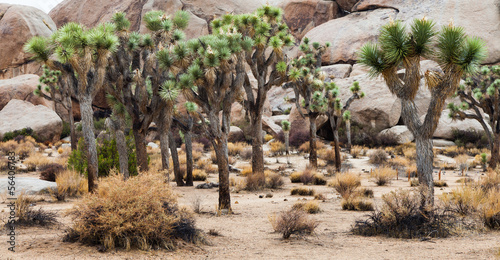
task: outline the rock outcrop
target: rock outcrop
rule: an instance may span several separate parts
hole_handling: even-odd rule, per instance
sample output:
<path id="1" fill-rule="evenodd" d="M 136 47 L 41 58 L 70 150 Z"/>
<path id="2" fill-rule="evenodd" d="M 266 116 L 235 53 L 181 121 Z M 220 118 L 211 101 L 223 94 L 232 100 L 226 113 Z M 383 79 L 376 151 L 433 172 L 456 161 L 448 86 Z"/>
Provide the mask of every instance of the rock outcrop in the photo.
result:
<path id="1" fill-rule="evenodd" d="M 42 105 L 38 105 L 36 106 L 27 101 L 12 99 L 0 112 L 0 138 L 3 138 L 4 133 L 30 127 L 36 134 L 40 141 L 55 141 L 59 140 L 62 130 L 62 120 L 54 111 Z"/>
<path id="2" fill-rule="evenodd" d="M 0 46 L 3 46 L 0 50 L 0 79 L 10 78 L 24 74 L 31 74 L 41 72 L 41 66 L 30 61 L 30 56 L 23 51 L 24 44 L 30 39 L 35 36 L 50 36 L 55 29 L 56 31 L 56 25 L 48 15 L 39 9 L 29 6 L 4 4 L 0 3 Z"/>
<path id="3" fill-rule="evenodd" d="M 35 105 L 43 105 L 52 109 L 53 109 L 53 103 L 41 97 L 37 96 L 33 93 L 39 83 L 37 75 L 30 74 L 26 74 L 15 77 L 11 79 L 0 80 L 0 111 L 4 108 L 10 100 L 15 99 L 27 101 Z"/>

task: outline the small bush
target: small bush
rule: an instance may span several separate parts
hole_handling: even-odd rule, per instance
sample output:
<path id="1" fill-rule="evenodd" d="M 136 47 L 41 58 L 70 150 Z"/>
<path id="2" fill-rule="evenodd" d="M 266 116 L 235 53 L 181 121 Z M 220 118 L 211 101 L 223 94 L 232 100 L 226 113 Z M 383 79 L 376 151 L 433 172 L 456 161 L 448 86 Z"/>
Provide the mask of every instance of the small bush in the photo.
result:
<path id="1" fill-rule="evenodd" d="M 35 210 L 32 205 L 35 201 L 34 197 L 27 195 L 22 191 L 18 196 L 15 205 L 17 218 L 15 223 L 18 225 L 27 226 L 31 226 L 35 225 L 44 226 L 51 225 L 57 223 L 56 217 L 55 213 L 48 212 L 41 209 Z"/>
<path id="2" fill-rule="evenodd" d="M 271 216 L 270 221 L 273 227 L 274 231 L 283 234 L 283 239 L 287 239 L 293 234 L 301 235 L 306 234 L 311 234 L 317 226 L 318 224 L 316 221 L 309 219 L 304 211 L 291 208 L 290 210 L 281 212 L 278 216 Z"/>
<path id="3" fill-rule="evenodd" d="M 199 170 L 200 169 L 204 169 L 207 165 L 211 164 L 211 161 L 208 159 L 201 159 L 196 162 L 196 165 Z"/>
<path id="4" fill-rule="evenodd" d="M 454 158 L 459 171 L 467 171 L 469 167 L 468 159 L 468 155 L 464 154 L 460 154 L 462 155 L 459 155 Z"/>
<path id="5" fill-rule="evenodd" d="M 60 201 L 64 201 L 68 197 L 80 197 L 88 192 L 88 184 L 87 179 L 77 172 L 69 170 L 66 170 L 59 173 L 56 178 L 57 188 L 56 190 L 52 192 L 52 196 L 56 198 L 56 199 Z"/>
<path id="6" fill-rule="evenodd" d="M 452 146 L 448 146 L 450 147 L 446 147 L 442 152 L 444 153 L 442 154 L 453 158 L 459 155 L 459 154 L 463 154 L 465 153 L 465 149 L 462 147 Z"/>
<path id="7" fill-rule="evenodd" d="M 434 187 L 448 187 L 448 184 L 443 180 L 435 180 L 434 183 Z"/>
<path id="8" fill-rule="evenodd" d="M 250 160 L 252 157 L 252 148 L 250 147 L 245 147 L 240 153 L 240 155 L 241 159 L 246 160 Z"/>
<path id="9" fill-rule="evenodd" d="M 290 179 L 292 183 L 299 183 L 301 182 L 301 178 L 302 174 L 301 172 L 294 172 L 290 175 Z"/>
<path id="10" fill-rule="evenodd" d="M 61 165 L 56 163 L 52 163 L 40 167 L 40 171 L 41 171 L 40 175 L 40 179 L 48 181 L 55 182 L 56 180 L 57 174 L 58 174 L 63 171 L 64 171 L 64 166 Z"/>
<path id="11" fill-rule="evenodd" d="M 488 228 L 493 229 L 500 229 L 500 189 L 491 189 L 486 196 L 486 200 L 482 208 L 481 216 L 484 223 Z"/>
<path id="12" fill-rule="evenodd" d="M 289 140 L 289 144 L 294 147 L 298 147 L 307 142 L 310 140 L 310 136 L 309 131 L 305 130 L 306 131 L 293 131 L 293 127 L 292 130 L 290 133 Z"/>
<path id="13" fill-rule="evenodd" d="M 397 175 L 397 172 L 393 169 L 389 167 L 379 167 L 381 168 L 377 168 L 371 172 L 371 177 L 375 179 L 375 183 L 379 186 L 384 186 L 390 183 L 392 178 Z"/>
<path id="14" fill-rule="evenodd" d="M 256 174 L 250 173 L 252 174 L 248 174 L 246 178 L 246 185 L 245 189 L 250 191 L 259 190 L 265 187 L 265 182 L 266 180 L 264 174 Z"/>
<path id="15" fill-rule="evenodd" d="M 10 141 L 1 142 L 0 145 L 0 150 L 2 154 L 2 155 L 6 156 L 11 152 L 15 152 L 15 150 L 18 145 L 18 143 L 17 142 L 13 140 L 8 140 Z"/>
<path id="16" fill-rule="evenodd" d="M 442 195 L 441 200 L 447 208 L 456 213 L 462 216 L 470 215 L 478 210 L 480 205 L 484 202 L 485 196 L 484 191 L 476 186 L 472 185 L 465 185 L 453 189 L 450 193 L 446 193 Z"/>
<path id="17" fill-rule="evenodd" d="M 37 136 L 32 129 L 28 127 L 29 128 L 24 128 L 20 130 L 16 130 L 11 132 L 8 132 L 4 133 L 2 142 L 5 142 L 13 139 L 19 136 L 25 136 L 23 137 L 29 136 L 33 137 L 36 141 L 37 137 Z"/>
<path id="18" fill-rule="evenodd" d="M 351 147 L 350 154 L 351 154 L 353 158 L 357 158 L 362 154 L 363 148 L 362 146 L 355 145 Z"/>
<path id="19" fill-rule="evenodd" d="M 267 174 L 266 179 L 266 187 L 267 187 L 271 189 L 277 189 L 281 188 L 284 184 L 284 182 L 282 176 L 279 174 L 274 172 L 272 173 Z"/>
<path id="20" fill-rule="evenodd" d="M 335 151 L 332 147 L 332 149 L 327 149 L 323 148 L 318 151 L 318 156 L 319 158 L 324 160 L 330 163 L 334 162 L 335 160 Z"/>
<path id="21" fill-rule="evenodd" d="M 302 187 L 298 187 L 296 188 L 292 188 L 291 191 L 291 195 L 309 196 L 314 196 L 315 192 L 313 189 L 310 189 Z"/>
<path id="22" fill-rule="evenodd" d="M 264 141 L 267 142 L 268 142 L 273 139 L 273 136 L 269 134 L 266 134 L 264 138 Z"/>
<path id="23" fill-rule="evenodd" d="M 355 234 L 366 236 L 384 235 L 389 237 L 402 238 L 439 237 L 447 237 L 451 235 L 456 225 L 456 218 L 446 210 L 442 210 L 438 208 L 426 209 L 422 209 L 421 201 L 421 196 L 418 192 L 399 189 L 383 196 L 382 198 L 384 203 L 380 211 L 376 211 L 369 215 L 368 219 L 363 221 L 357 221 L 351 232 Z"/>
<path id="24" fill-rule="evenodd" d="M 478 131 L 472 129 L 466 130 L 452 129 L 453 140 L 459 147 L 472 146 L 481 148 L 483 147 L 487 147 L 488 145 L 488 140 L 485 134 Z"/>
<path id="25" fill-rule="evenodd" d="M 388 159 L 387 157 L 388 157 L 387 153 L 383 150 L 382 149 L 379 149 L 372 151 L 369 156 L 369 162 L 372 164 L 376 165 L 380 165 L 386 163 Z"/>
<path id="26" fill-rule="evenodd" d="M 227 144 L 228 148 L 228 155 L 233 156 L 239 155 L 247 145 L 247 144 L 242 142 L 232 143 L 230 142 Z"/>
<path id="27" fill-rule="evenodd" d="M 348 173 L 337 174 L 334 179 L 330 182 L 328 186 L 334 187 L 336 191 L 340 194 L 342 198 L 347 199 L 348 199 L 361 184 L 361 179 L 358 174 L 348 172 Z"/>
<path id="28" fill-rule="evenodd" d="M 78 241 L 86 244 L 103 246 L 106 251 L 117 247 L 128 249 L 136 247 L 142 250 L 148 250 L 152 248 L 161 248 L 172 249 L 176 247 L 178 240 L 194 243 L 202 240 L 199 230 L 195 228 L 194 219 L 187 210 L 178 206 L 176 199 L 169 185 L 164 185 L 161 175 L 146 172 L 137 177 L 132 177 L 125 181 L 121 175 L 112 175 L 100 181 L 96 191 L 77 203 L 69 213 L 73 218 L 73 225 L 69 230 L 64 240 L 74 242 Z"/>
<path id="29" fill-rule="evenodd" d="M 23 141 L 19 143 L 15 150 L 15 154 L 18 155 L 21 160 L 22 160 L 30 156 L 34 151 L 35 146 L 31 142 L 27 142 Z"/>
<path id="30" fill-rule="evenodd" d="M 305 203 L 303 202 L 299 202 L 295 203 L 292 207 L 294 209 L 303 210 L 308 213 L 311 214 L 315 214 L 319 212 L 320 210 L 319 203 L 317 200 L 313 200 Z"/>
<path id="31" fill-rule="evenodd" d="M 36 153 L 25 159 L 23 163 L 28 169 L 28 171 L 35 171 L 37 166 L 39 168 L 40 168 L 51 163 L 52 163 L 50 159 L 40 153 Z"/>
<path id="32" fill-rule="evenodd" d="M 200 169 L 194 169 L 192 172 L 194 182 L 195 181 L 206 181 L 206 180 L 208 176 L 206 172 Z"/>
<path id="33" fill-rule="evenodd" d="M 372 189 L 366 188 L 359 188 L 358 190 L 357 188 L 356 195 L 358 196 L 370 198 L 372 198 L 374 197 L 374 193 Z"/>
<path id="34" fill-rule="evenodd" d="M 248 175 L 252 174 L 252 170 L 251 166 L 246 166 L 242 167 L 240 174 L 240 175 L 244 176 L 248 176 Z"/>
<path id="35" fill-rule="evenodd" d="M 213 164 L 211 164 L 207 165 L 204 169 L 205 169 L 205 172 L 210 173 L 217 173 L 218 171 L 218 166 Z"/>
<path id="36" fill-rule="evenodd" d="M 342 199 L 341 204 L 341 206 L 343 210 L 357 211 L 372 211 L 374 210 L 373 203 L 370 201 L 357 197 L 351 197 L 347 199 Z"/>
<path id="37" fill-rule="evenodd" d="M 493 170 L 488 171 L 485 176 L 481 179 L 480 186 L 481 184 L 482 189 L 486 190 L 490 190 L 496 188 L 496 189 L 500 189 L 500 168 L 497 168 L 497 169 L 493 171 Z"/>
<path id="38" fill-rule="evenodd" d="M 279 141 L 272 141 L 274 142 L 270 143 L 270 150 L 273 155 L 280 155 L 284 154 L 286 149 L 285 144 Z"/>
<path id="39" fill-rule="evenodd" d="M 304 142 L 298 149 L 299 151 L 303 153 L 309 153 L 310 151 L 310 142 Z M 316 141 L 316 146 L 317 152 L 325 147 L 325 144 L 320 141 Z"/>
<path id="40" fill-rule="evenodd" d="M 414 147 L 405 147 L 407 148 L 403 148 L 403 153 L 404 157 L 410 161 L 415 161 L 417 156 L 416 152 L 416 148 Z"/>

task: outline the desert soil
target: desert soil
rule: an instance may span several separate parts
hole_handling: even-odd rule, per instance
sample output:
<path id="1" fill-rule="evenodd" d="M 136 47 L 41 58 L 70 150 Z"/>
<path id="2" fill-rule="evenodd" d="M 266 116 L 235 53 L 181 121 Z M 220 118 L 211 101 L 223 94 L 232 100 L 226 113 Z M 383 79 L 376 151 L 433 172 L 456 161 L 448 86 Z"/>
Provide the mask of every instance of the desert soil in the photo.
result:
<path id="1" fill-rule="evenodd" d="M 417 239 L 397 239 L 381 237 L 365 237 L 353 235 L 350 230 L 355 221 L 365 218 L 366 212 L 342 211 L 340 204 L 340 198 L 332 188 L 325 186 L 309 186 L 318 193 L 322 193 L 327 199 L 320 203 L 321 213 L 309 215 L 320 223 L 313 235 L 283 240 L 280 234 L 274 233 L 268 217 L 291 208 L 296 201 L 313 200 L 311 196 L 290 196 L 290 188 L 304 185 L 291 183 L 286 177 L 283 189 L 256 192 L 234 191 L 231 196 L 233 215 L 215 216 L 218 194 L 216 189 L 202 190 L 191 187 L 176 187 L 175 183 L 170 184 L 179 196 L 178 200 L 181 205 L 192 208 L 198 200 L 202 212 L 195 215 L 197 227 L 205 232 L 210 245 L 185 245 L 176 251 L 156 250 L 147 251 L 133 250 L 114 250 L 104 253 L 99 252 L 96 247 L 63 242 L 64 230 L 71 225 L 71 219 L 64 214 L 78 199 L 71 199 L 65 202 L 54 202 L 48 197 L 36 204 L 38 208 L 57 213 L 60 224 L 48 228 L 38 227 L 17 227 L 16 253 L 8 251 L 7 236 L 3 229 L 0 245 L 0 259 L 496 259 L 500 245 L 500 232 L 469 233 L 448 238 L 423 240 Z M 409 189 L 409 183 L 405 179 L 393 180 L 389 186 L 379 188 L 370 180 L 368 172 L 373 166 L 368 163 L 368 158 L 348 159 L 353 166 L 353 171 L 363 176 L 362 186 L 374 189 L 374 204 L 380 207 L 382 194 L 400 188 Z M 457 172 L 447 171 L 442 177 L 451 187 L 436 188 L 436 197 L 458 185 L 455 180 L 462 178 Z M 295 155 L 291 159 L 294 169 L 302 170 L 308 161 L 302 156 Z M 275 158 L 266 158 L 267 167 L 275 169 L 286 162 L 285 157 L 278 157 L 278 164 Z M 0 211 L 4 221 L 7 209 L 4 195 L 1 199 Z M 479 178 L 481 171 L 469 171 L 468 175 L 474 178 Z M 37 173 L 24 173 L 17 176 L 36 177 Z M 217 174 L 211 174 L 208 181 L 217 181 Z M 273 194 L 272 198 L 258 198 L 269 193 Z M 217 232 L 218 236 L 207 235 L 210 230 Z M 0 177 L 0 181 L 5 181 L 5 175 Z M 237 166 L 245 164 L 240 162 Z"/>

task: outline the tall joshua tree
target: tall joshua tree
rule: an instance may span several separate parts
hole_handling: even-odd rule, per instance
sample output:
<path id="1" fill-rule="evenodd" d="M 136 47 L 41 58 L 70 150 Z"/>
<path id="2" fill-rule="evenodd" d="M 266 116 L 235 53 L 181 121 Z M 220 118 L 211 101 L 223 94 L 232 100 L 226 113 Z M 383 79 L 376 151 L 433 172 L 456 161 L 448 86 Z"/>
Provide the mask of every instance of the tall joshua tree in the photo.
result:
<path id="1" fill-rule="evenodd" d="M 326 50 L 330 46 L 329 42 L 323 45 L 315 41 L 311 46 L 308 38 L 304 38 L 303 42 L 300 46 L 303 55 L 298 58 L 293 60 L 289 72 L 289 81 L 282 87 L 287 88 L 292 87 L 295 93 L 296 99 L 296 105 L 298 110 L 302 117 L 306 118 L 302 111 L 302 107 L 306 109 L 307 115 L 310 125 L 310 149 L 309 162 L 311 167 L 317 168 L 316 134 L 317 130 L 317 126 L 316 121 L 319 115 L 327 113 L 328 107 L 328 99 L 324 92 L 326 86 L 325 79 L 325 75 L 321 70 L 321 57 Z M 302 105 L 299 101 L 300 96 L 302 99 Z"/>
<path id="2" fill-rule="evenodd" d="M 54 70 L 59 70 L 68 81 L 73 93 L 79 102 L 82 116 L 82 129 L 88 156 L 88 184 L 89 192 L 93 191 L 95 187 L 95 182 L 98 175 L 98 169 L 97 152 L 94 131 L 92 103 L 94 97 L 98 90 L 102 88 L 104 84 L 106 69 L 108 65 L 108 58 L 116 49 L 119 43 L 117 37 L 113 34 L 114 28 L 111 24 L 102 24 L 92 28 L 88 29 L 81 25 L 76 23 L 68 23 L 59 29 L 49 38 L 42 37 L 38 36 L 31 39 L 25 46 L 25 50 L 29 53 L 34 54 L 33 58 L 42 62 L 50 68 Z"/>
<path id="3" fill-rule="evenodd" d="M 212 22 L 214 33 L 226 34 L 225 26 L 233 24 L 235 32 L 240 33 L 246 41 L 252 44 L 251 48 L 245 52 L 245 61 L 249 67 L 253 76 L 257 82 L 256 89 L 251 85 L 248 76 L 246 76 L 244 88 L 246 96 L 244 104 L 249 116 L 252 136 L 252 171 L 255 176 L 260 176 L 264 179 L 264 165 L 262 133 L 262 120 L 264 104 L 267 97 L 267 92 L 274 86 L 278 86 L 285 82 L 287 69 L 286 58 L 283 52 L 283 47 L 293 45 L 293 38 L 282 18 L 283 11 L 280 8 L 267 5 L 257 9 L 253 14 L 243 14 L 239 15 L 227 14 Z"/>
<path id="4" fill-rule="evenodd" d="M 465 85 L 461 85 L 457 93 L 458 96 L 463 103 L 459 105 L 448 103 L 448 108 L 450 108 L 450 116 L 454 119 L 463 120 L 467 118 L 477 120 L 482 126 L 488 138 L 489 144 L 491 151 L 491 158 L 489 164 L 490 168 L 495 169 L 499 163 L 500 157 L 499 151 L 500 143 L 500 66 L 496 65 L 492 66 L 485 66 L 481 67 L 479 75 L 472 77 L 468 77 L 465 82 Z M 489 116 L 489 120 L 484 117 L 481 110 Z M 474 112 L 466 111 L 470 109 Z M 488 123 L 491 128 L 488 128 Z"/>
<path id="5" fill-rule="evenodd" d="M 223 212 L 231 210 L 229 185 L 229 171 L 227 141 L 230 128 L 230 110 L 232 104 L 241 93 L 242 88 L 245 78 L 244 50 L 249 50 L 253 44 L 251 39 L 243 37 L 230 25 L 220 28 L 228 33 L 223 34 L 203 36 L 197 39 L 191 40 L 187 42 L 192 59 L 186 73 L 179 76 L 178 85 L 182 90 L 187 100 L 196 103 L 201 110 L 208 118 L 208 125 L 205 129 L 213 145 L 216 155 L 219 174 L 219 209 Z M 222 111 L 222 121 L 218 116 Z"/>
<path id="6" fill-rule="evenodd" d="M 185 68 L 187 64 L 184 59 L 187 50 L 185 46 L 177 43 L 185 37 L 182 31 L 188 25 L 188 13 L 179 10 L 171 19 L 162 11 L 149 11 L 143 18 L 150 32 L 143 35 L 129 30 L 130 22 L 121 11 L 115 14 L 112 19 L 120 44 L 118 49 L 112 57 L 107 76 L 108 84 L 107 91 L 123 104 L 132 120 L 132 129 L 136 146 L 138 165 L 141 170 L 148 170 L 145 136 L 150 124 L 155 120 L 164 119 L 165 114 L 173 109 L 166 107 L 173 103 L 158 94 L 162 88 L 173 88 L 175 84 L 165 83 Z M 170 129 L 168 117 L 162 129 Z M 166 135 L 168 130 L 159 131 Z M 165 145 L 161 145 L 163 150 L 168 149 Z M 175 101 L 175 96 L 167 96 Z"/>
<path id="7" fill-rule="evenodd" d="M 432 137 L 438 123 L 446 98 L 453 94 L 458 88 L 461 75 L 474 73 L 477 69 L 479 63 L 485 56 L 484 42 L 477 38 L 471 38 L 466 35 L 463 28 L 454 26 L 452 22 L 436 32 L 434 23 L 425 18 L 414 20 L 409 32 L 400 21 L 393 21 L 382 27 L 378 44 L 368 43 L 361 48 L 359 62 L 369 67 L 373 76 L 382 75 L 390 91 L 401 100 L 402 108 L 402 117 L 406 125 L 415 137 L 417 153 L 417 170 L 423 198 L 423 206 L 433 206 L 434 196 L 432 169 L 433 156 L 432 143 Z M 424 75 L 427 86 L 431 93 L 431 100 L 423 122 L 419 119 L 414 99 L 419 88 L 419 82 L 422 76 L 420 72 L 420 62 L 421 58 L 435 59 L 439 64 L 441 69 L 427 70 Z M 401 79 L 396 71 L 401 67 L 405 69 L 404 75 Z M 435 38 L 436 48 L 432 48 Z"/>
<path id="8" fill-rule="evenodd" d="M 347 147 L 347 148 L 349 151 L 350 152 L 352 144 L 351 137 L 351 112 L 348 110 L 342 114 L 342 116 L 346 126 Z"/>
<path id="9" fill-rule="evenodd" d="M 281 122 L 282 126 L 282 130 L 284 134 L 285 144 L 285 148 L 287 160 L 287 164 L 290 164 L 289 157 L 289 138 L 290 126 L 290 122 L 286 120 L 284 120 Z"/>
<path id="10" fill-rule="evenodd" d="M 344 105 L 342 105 L 342 102 L 339 96 L 339 90 L 337 86 L 333 83 L 327 83 L 326 88 L 326 92 L 325 94 L 328 99 L 328 114 L 334 137 L 335 145 L 335 163 L 336 171 L 340 171 L 341 167 L 341 161 L 339 140 L 338 129 L 342 119 L 346 114 L 350 119 L 350 112 L 347 110 L 353 101 L 360 98 L 364 97 L 364 93 L 360 91 L 359 83 L 356 80 L 350 90 L 352 93 L 351 97 L 349 97 Z M 349 125 L 348 137 L 350 148 L 350 125 L 346 122 L 346 126 Z"/>
<path id="11" fill-rule="evenodd" d="M 184 141 L 186 153 L 186 186 L 193 186 L 193 160 L 192 145 L 193 129 L 195 125 L 195 121 L 198 117 L 197 110 L 198 108 L 196 104 L 192 102 L 184 102 L 185 114 L 178 111 L 174 114 L 174 122 L 180 129 L 184 134 Z"/>
<path id="12" fill-rule="evenodd" d="M 76 131 L 74 123 L 74 118 L 72 110 L 72 104 L 71 95 L 72 97 L 71 87 L 65 78 L 61 77 L 61 71 L 57 70 L 52 70 L 45 65 L 42 65 L 43 73 L 39 79 L 40 84 L 37 87 L 34 92 L 35 95 L 43 97 L 54 102 L 54 111 L 58 112 L 57 105 L 61 106 L 68 114 L 68 120 L 70 127 L 70 131 L 71 149 L 74 150 L 76 149 L 77 143 Z M 59 113 L 57 114 L 63 119 L 63 114 Z"/>

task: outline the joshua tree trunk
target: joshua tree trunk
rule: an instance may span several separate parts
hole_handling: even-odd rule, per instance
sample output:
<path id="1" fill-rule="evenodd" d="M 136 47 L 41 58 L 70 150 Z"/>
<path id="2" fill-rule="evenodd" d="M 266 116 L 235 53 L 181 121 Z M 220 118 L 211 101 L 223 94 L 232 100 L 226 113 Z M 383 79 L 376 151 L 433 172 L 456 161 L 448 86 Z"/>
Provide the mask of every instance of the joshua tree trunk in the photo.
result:
<path id="1" fill-rule="evenodd" d="M 71 149 L 72 151 L 77 149 L 77 145 L 78 141 L 76 135 L 76 130 L 74 122 L 74 118 L 72 108 L 72 101 L 70 96 L 67 96 L 66 101 L 67 99 L 68 115 L 70 127 L 70 135 Z"/>
<path id="2" fill-rule="evenodd" d="M 351 139 L 351 124 L 350 120 L 346 120 L 345 122 L 346 126 L 347 145 L 346 147 L 348 151 L 349 152 L 350 152 L 352 144 Z"/>
<path id="3" fill-rule="evenodd" d="M 160 141 L 160 145 L 162 164 L 162 170 L 164 170 L 167 178 L 167 181 L 170 182 L 170 174 L 169 169 L 170 171 L 169 158 L 170 157 L 169 148 L 168 136 L 167 132 L 162 132 L 159 137 Z"/>
<path id="4" fill-rule="evenodd" d="M 146 171 L 148 170 L 147 153 L 145 137 L 145 133 L 142 132 L 139 125 L 136 126 L 134 123 L 133 128 L 134 139 L 136 148 L 137 163 L 139 168 L 139 171 Z"/>
<path id="5" fill-rule="evenodd" d="M 185 132 L 184 136 L 185 140 L 186 156 L 186 186 L 193 186 L 193 163 L 192 142 L 192 132 L 193 131 L 189 130 Z M 192 127 L 192 122 L 191 124 L 191 129 Z"/>
<path id="6" fill-rule="evenodd" d="M 417 170 L 419 182 L 422 190 L 423 199 L 425 199 L 425 203 L 422 205 L 434 205 L 434 186 L 432 173 L 433 171 L 433 149 L 432 139 L 419 137 L 418 136 L 415 138 L 416 142 L 416 148 L 419 153 L 417 157 Z"/>
<path id="7" fill-rule="evenodd" d="M 262 134 L 262 113 L 255 113 L 258 111 L 251 111 L 252 115 L 251 119 L 252 135 L 252 174 L 259 177 L 262 181 L 265 178 L 264 173 L 264 162 Z"/>
<path id="8" fill-rule="evenodd" d="M 287 164 L 290 164 L 289 157 L 289 131 L 285 131 L 284 133 L 285 143 L 285 148 L 287 160 Z"/>
<path id="9" fill-rule="evenodd" d="M 310 153 L 309 160 L 310 166 L 314 168 L 315 170 L 317 167 L 317 160 L 316 139 L 316 130 L 317 132 L 316 120 L 318 115 L 315 113 L 310 113 L 309 115 L 310 129 Z"/>
<path id="10" fill-rule="evenodd" d="M 90 94 L 83 94 L 79 99 L 80 103 L 80 107 L 82 118 L 82 130 L 85 142 L 87 149 L 87 154 L 88 166 L 87 170 L 88 176 L 88 188 L 89 192 L 93 192 L 97 186 L 98 168 L 97 152 L 96 141 L 94 134 L 93 112 L 92 107 L 92 98 Z"/>
<path id="11" fill-rule="evenodd" d="M 490 163 L 489 161 L 489 166 L 491 169 L 495 169 L 497 167 L 499 160 L 500 155 L 499 152 L 500 152 L 499 150 L 500 134 L 498 133 L 494 133 L 494 139 L 492 143 L 491 154 Z"/>
<path id="12" fill-rule="evenodd" d="M 128 151 L 126 139 L 124 133 L 121 129 L 116 129 L 115 133 L 116 139 L 117 150 L 119 155 L 119 159 L 120 171 L 123 175 L 125 180 L 129 178 L 128 161 L 129 157 L 128 156 Z"/>
<path id="13" fill-rule="evenodd" d="M 335 113 L 331 111 L 330 122 L 334 137 L 334 142 L 335 142 L 334 146 L 335 156 L 335 167 L 337 172 L 340 172 L 341 168 L 341 164 L 340 147 L 339 143 L 338 126 L 340 122 L 340 117 L 333 114 Z"/>
<path id="14" fill-rule="evenodd" d="M 229 185 L 229 169 L 227 153 L 226 154 L 227 148 L 227 142 L 221 141 L 220 139 L 213 143 L 216 154 L 219 174 L 219 210 L 227 210 L 228 214 L 231 210 L 230 194 Z"/>
<path id="15" fill-rule="evenodd" d="M 183 180 L 183 175 L 181 171 L 180 170 L 179 160 L 177 150 L 177 145 L 175 141 L 175 139 L 171 131 L 169 131 L 168 136 L 169 142 L 168 142 L 170 147 L 173 163 L 173 165 L 175 180 L 178 186 L 185 186 L 185 184 Z"/>

